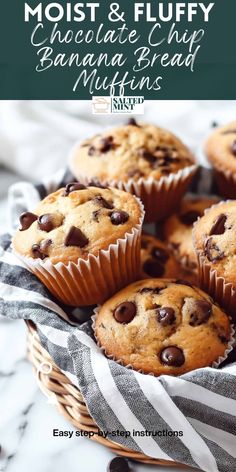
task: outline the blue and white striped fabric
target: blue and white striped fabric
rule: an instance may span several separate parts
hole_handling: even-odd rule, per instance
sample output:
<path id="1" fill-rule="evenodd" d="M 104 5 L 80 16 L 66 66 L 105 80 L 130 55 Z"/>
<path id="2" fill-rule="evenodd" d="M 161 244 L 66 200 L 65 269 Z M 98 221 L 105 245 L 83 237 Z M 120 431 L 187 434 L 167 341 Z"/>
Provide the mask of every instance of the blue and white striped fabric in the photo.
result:
<path id="1" fill-rule="evenodd" d="M 66 308 L 59 305 L 37 278 L 26 270 L 11 252 L 11 238 L 9 233 L 1 237 L 0 248 L 0 315 L 12 318 L 32 320 L 35 324 L 42 343 L 55 362 L 70 380 L 81 390 L 91 414 L 100 428 L 107 433 L 109 438 L 124 446 L 143 453 L 150 457 L 183 463 L 207 472 L 232 472 L 236 470 L 236 364 L 232 363 L 221 369 L 200 369 L 178 377 L 162 376 L 157 378 L 132 371 L 105 357 L 94 341 L 90 320 L 78 328 L 69 322 L 70 317 Z M 32 210 L 38 200 L 50 191 L 56 190 L 65 179 L 64 173 L 58 173 L 55 179 L 37 187 L 25 183 L 14 185 L 10 192 L 11 220 L 14 226 L 21 210 Z M 66 180 L 72 180 L 67 173 Z M 175 433 L 183 431 L 182 435 Z M 148 435 L 147 430 L 153 433 Z M 114 435 L 119 430 L 119 435 Z"/>

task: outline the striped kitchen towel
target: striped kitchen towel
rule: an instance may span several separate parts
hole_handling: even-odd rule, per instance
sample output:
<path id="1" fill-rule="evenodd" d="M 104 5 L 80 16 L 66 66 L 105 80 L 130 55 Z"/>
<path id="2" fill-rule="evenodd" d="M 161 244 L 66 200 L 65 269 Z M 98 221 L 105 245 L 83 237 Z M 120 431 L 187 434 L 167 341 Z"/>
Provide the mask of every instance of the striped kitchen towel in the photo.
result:
<path id="1" fill-rule="evenodd" d="M 60 305 L 34 275 L 27 271 L 11 252 L 11 235 L 7 234 L 1 237 L 0 246 L 0 315 L 11 318 L 32 320 L 36 325 L 41 342 L 58 366 L 72 382 L 81 390 L 91 414 L 102 431 L 112 440 L 126 447 L 143 453 L 150 457 L 183 463 L 207 472 L 232 472 L 236 470 L 236 364 L 230 364 L 221 369 L 200 369 L 178 377 L 162 376 L 158 378 L 132 371 L 105 357 L 94 341 L 90 320 L 77 328 L 70 321 L 70 314 L 67 308 Z M 29 184 L 16 184 L 10 191 L 10 204 L 11 220 L 14 228 L 20 211 L 32 210 L 39 199 L 66 181 L 71 180 L 71 176 L 58 173 L 54 180 L 35 187 Z"/>

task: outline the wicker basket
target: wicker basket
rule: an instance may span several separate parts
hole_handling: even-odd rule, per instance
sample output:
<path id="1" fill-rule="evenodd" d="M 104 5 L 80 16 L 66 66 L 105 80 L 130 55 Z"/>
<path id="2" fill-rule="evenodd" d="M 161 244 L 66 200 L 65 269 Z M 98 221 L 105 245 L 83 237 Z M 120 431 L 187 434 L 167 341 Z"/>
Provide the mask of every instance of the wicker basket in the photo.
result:
<path id="1" fill-rule="evenodd" d="M 80 392 L 60 370 L 54 363 L 51 357 L 42 346 L 34 324 L 29 321 L 26 323 L 28 328 L 27 347 L 28 358 L 31 362 L 38 377 L 40 387 L 43 393 L 48 396 L 54 394 L 54 397 L 57 401 L 57 407 L 60 413 L 78 430 L 98 432 L 98 427 L 89 413 L 83 398 Z M 176 466 L 187 467 L 182 464 L 170 461 L 150 458 L 141 453 L 124 448 L 123 446 L 95 434 L 91 439 L 109 448 L 114 454 L 124 456 L 132 460 L 145 463 L 173 467 L 178 467 Z M 43 372 L 42 365 L 49 364 L 51 368 L 49 372 Z"/>

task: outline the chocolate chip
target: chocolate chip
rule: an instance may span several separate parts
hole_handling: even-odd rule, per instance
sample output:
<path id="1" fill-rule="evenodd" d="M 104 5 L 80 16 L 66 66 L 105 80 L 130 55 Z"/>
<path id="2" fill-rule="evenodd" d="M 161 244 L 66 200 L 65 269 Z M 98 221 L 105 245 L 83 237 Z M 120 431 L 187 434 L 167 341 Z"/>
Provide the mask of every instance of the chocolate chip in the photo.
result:
<path id="1" fill-rule="evenodd" d="M 169 256 L 166 251 L 162 248 L 158 247 L 154 247 L 151 253 L 152 257 L 156 259 L 164 264 L 166 263 L 169 258 Z"/>
<path id="2" fill-rule="evenodd" d="M 184 224 L 190 226 L 197 220 L 199 216 L 201 216 L 199 212 L 194 210 L 189 210 L 189 211 L 181 215 L 179 215 L 179 220 Z"/>
<path id="3" fill-rule="evenodd" d="M 214 243 L 212 238 L 210 238 L 206 241 L 205 246 L 205 253 L 209 261 L 214 262 L 215 262 L 224 258 L 224 254 L 215 243 Z"/>
<path id="4" fill-rule="evenodd" d="M 82 248 L 88 244 L 89 242 L 89 240 L 88 239 L 80 229 L 74 226 L 72 226 L 69 231 L 65 239 L 65 246 L 76 246 Z"/>
<path id="5" fill-rule="evenodd" d="M 215 128 L 219 126 L 218 122 L 214 121 L 212 121 L 211 126 L 213 128 Z"/>
<path id="6" fill-rule="evenodd" d="M 160 358 L 162 363 L 166 365 L 175 367 L 179 367 L 183 365 L 185 361 L 184 353 L 183 353 L 182 349 L 179 348 L 175 346 L 170 346 L 168 347 L 163 349 L 160 354 Z"/>
<path id="7" fill-rule="evenodd" d="M 90 156 L 94 156 L 95 153 L 96 155 L 96 150 L 95 146 L 90 146 L 88 150 L 88 155 Z"/>
<path id="8" fill-rule="evenodd" d="M 188 286 L 192 288 L 192 284 L 190 282 L 183 279 L 178 279 L 174 281 L 174 283 L 182 285 L 184 285 Z"/>
<path id="9" fill-rule="evenodd" d="M 41 241 L 40 244 L 34 244 L 32 247 L 32 253 L 34 258 L 39 258 L 43 260 L 44 259 L 47 257 L 48 257 L 48 248 L 52 245 L 52 241 L 51 239 L 48 239 Z"/>
<path id="10" fill-rule="evenodd" d="M 65 189 L 62 195 L 63 196 L 67 196 L 71 193 L 78 190 L 83 190 L 87 187 L 79 182 L 73 182 L 68 184 L 67 184 Z"/>
<path id="11" fill-rule="evenodd" d="M 98 204 L 102 207 L 108 209 L 113 209 L 114 207 L 114 205 L 112 201 L 110 200 L 108 201 L 104 199 L 101 195 L 97 195 L 96 197 L 95 195 L 94 202 Z"/>
<path id="12" fill-rule="evenodd" d="M 223 335 L 220 335 L 218 336 L 220 340 L 223 344 L 227 344 L 229 341 L 229 339 Z"/>
<path id="13" fill-rule="evenodd" d="M 108 465 L 107 472 L 130 472 L 130 468 L 127 459 L 122 457 L 116 457 L 112 459 Z"/>
<path id="14" fill-rule="evenodd" d="M 143 265 L 143 271 L 148 275 L 151 277 L 160 277 L 164 274 L 165 270 L 165 267 L 157 260 L 149 258 L 149 259 L 146 260 Z"/>
<path id="15" fill-rule="evenodd" d="M 190 326 L 199 326 L 207 322 L 209 319 L 212 313 L 212 304 L 205 300 L 195 300 L 194 305 L 190 314 L 190 323 L 189 321 Z"/>
<path id="16" fill-rule="evenodd" d="M 224 233 L 226 228 L 225 229 L 225 225 L 227 218 L 227 216 L 223 214 L 220 214 L 217 218 L 212 227 L 210 232 L 210 236 L 213 235 L 220 235 Z"/>
<path id="17" fill-rule="evenodd" d="M 108 136 L 108 137 L 103 138 L 100 140 L 99 147 L 100 152 L 105 153 L 109 151 L 114 147 L 113 138 L 112 136 Z"/>
<path id="18" fill-rule="evenodd" d="M 156 310 L 157 315 L 157 319 L 160 324 L 164 327 L 171 325 L 175 322 L 176 318 L 174 309 L 170 307 L 161 307 Z"/>
<path id="19" fill-rule="evenodd" d="M 136 314 L 137 309 L 135 304 L 131 302 L 124 302 L 117 306 L 113 314 L 117 322 L 126 324 L 132 321 L 134 318 Z"/>
<path id="20" fill-rule="evenodd" d="M 235 157 L 236 155 L 236 141 L 234 141 L 232 145 L 232 152 Z"/>
<path id="21" fill-rule="evenodd" d="M 139 293 L 143 294 L 153 292 L 153 288 L 145 287 L 143 288 L 140 290 L 139 289 Z"/>
<path id="22" fill-rule="evenodd" d="M 93 210 L 92 217 L 93 221 L 99 222 L 99 218 L 100 210 L 95 210 L 94 212 Z"/>
<path id="23" fill-rule="evenodd" d="M 32 253 L 34 258 L 39 258 L 43 260 L 44 259 L 47 257 L 47 253 L 46 255 L 41 249 L 40 244 L 33 244 L 32 249 Z"/>
<path id="24" fill-rule="evenodd" d="M 32 224 L 32 223 L 38 219 L 38 216 L 30 212 L 26 212 L 22 213 L 19 219 L 21 226 L 20 231 L 24 231 L 28 229 Z"/>
<path id="25" fill-rule="evenodd" d="M 141 241 L 141 248 L 146 249 L 148 248 L 148 241 L 146 241 L 146 240 L 142 238 Z"/>
<path id="26" fill-rule="evenodd" d="M 46 214 L 41 216 L 38 219 L 38 225 L 41 231 L 49 232 L 53 230 L 55 226 L 54 227 L 53 214 Z"/>
<path id="27" fill-rule="evenodd" d="M 127 222 L 129 218 L 129 214 L 127 212 L 120 210 L 116 210 L 111 213 L 110 218 L 113 225 L 118 225 L 123 224 Z"/>
<path id="28" fill-rule="evenodd" d="M 127 125 L 133 126 L 140 127 L 140 126 L 134 118 L 130 118 L 127 123 Z"/>

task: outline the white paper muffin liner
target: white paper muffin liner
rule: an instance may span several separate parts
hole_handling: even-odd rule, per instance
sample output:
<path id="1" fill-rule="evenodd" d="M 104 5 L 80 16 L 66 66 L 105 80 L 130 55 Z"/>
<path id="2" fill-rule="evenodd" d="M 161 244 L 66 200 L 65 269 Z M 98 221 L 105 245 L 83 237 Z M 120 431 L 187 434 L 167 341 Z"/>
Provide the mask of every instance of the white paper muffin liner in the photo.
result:
<path id="1" fill-rule="evenodd" d="M 198 264 L 198 271 L 199 283 L 201 287 L 205 292 L 209 293 L 212 297 L 221 307 L 225 309 L 226 313 L 230 315 L 234 323 L 236 322 L 236 288 L 233 284 L 228 282 L 224 277 L 217 275 L 217 269 L 213 268 L 211 264 L 207 262 L 205 257 L 199 251 L 196 246 L 196 225 L 199 219 L 194 223 L 193 228 L 193 244 L 197 256 Z M 225 201 L 217 203 L 204 211 L 204 215 L 208 213 L 212 208 L 221 206 L 230 200 Z"/>
<path id="2" fill-rule="evenodd" d="M 20 254 L 13 249 L 14 253 L 21 261 L 28 270 L 35 274 L 54 296 L 65 304 L 73 306 L 85 306 L 97 304 L 103 302 L 116 292 L 130 283 L 137 280 L 140 270 L 140 254 L 141 234 L 144 215 L 143 204 L 137 199 L 139 203 L 141 214 L 138 224 L 132 228 L 131 232 L 125 234 L 123 238 L 118 239 L 115 243 L 110 245 L 107 250 L 100 250 L 97 256 L 89 254 L 87 261 L 81 258 L 76 262 L 69 262 L 67 265 L 61 262 L 54 264 L 48 259 L 44 260 L 31 258 Z"/>
<path id="3" fill-rule="evenodd" d="M 157 375 L 152 372 L 148 373 L 148 374 L 144 372 L 140 369 L 141 370 L 134 369 L 131 364 L 124 364 L 124 362 L 120 359 L 117 360 L 114 356 L 111 355 L 106 353 L 106 350 L 104 346 L 102 346 L 96 335 L 95 323 L 101 306 L 99 306 L 94 309 L 94 313 L 91 318 L 92 320 L 92 327 L 95 339 L 98 346 L 104 355 L 108 358 L 127 368 L 141 373 L 145 375 L 150 375 L 155 376 Z M 230 339 L 224 354 L 225 355 L 221 356 L 209 366 L 207 367 L 217 368 L 226 360 L 230 352 L 233 350 L 235 342 L 235 330 L 232 324 L 231 323 Z"/>
<path id="4" fill-rule="evenodd" d="M 73 159 L 74 151 L 78 144 L 76 144 L 72 150 L 70 155 L 68 164 L 71 171 L 77 180 L 86 185 L 94 179 L 99 181 L 103 185 L 113 187 L 133 194 L 140 198 L 144 206 L 145 212 L 145 223 L 150 223 L 159 221 L 171 215 L 177 208 L 183 196 L 186 192 L 196 171 L 198 166 L 195 164 L 184 168 L 175 173 L 171 173 L 170 175 L 161 177 L 158 181 L 151 177 L 147 178 L 140 177 L 137 181 L 131 178 L 126 182 L 115 180 L 100 180 L 95 177 L 97 176 L 88 176 L 81 174 L 74 164 Z"/>

